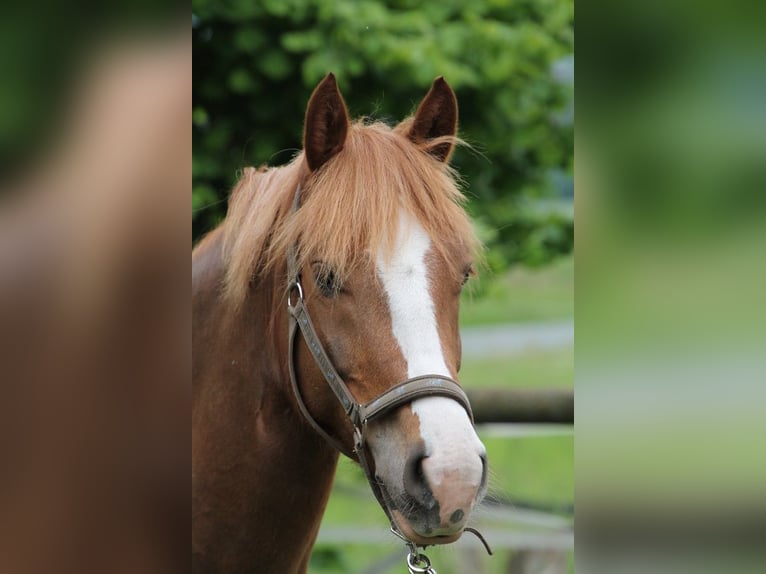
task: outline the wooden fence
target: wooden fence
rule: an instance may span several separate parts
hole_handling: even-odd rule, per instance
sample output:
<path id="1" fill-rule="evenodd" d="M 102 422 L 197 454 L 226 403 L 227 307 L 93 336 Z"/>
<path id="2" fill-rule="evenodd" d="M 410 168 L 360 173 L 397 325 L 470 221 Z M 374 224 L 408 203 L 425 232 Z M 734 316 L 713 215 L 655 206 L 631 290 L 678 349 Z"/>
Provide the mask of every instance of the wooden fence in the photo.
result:
<path id="1" fill-rule="evenodd" d="M 474 412 L 475 422 L 479 424 L 486 423 L 529 423 L 574 424 L 574 394 L 572 389 L 516 389 L 480 388 L 478 389 L 466 389 Z"/>

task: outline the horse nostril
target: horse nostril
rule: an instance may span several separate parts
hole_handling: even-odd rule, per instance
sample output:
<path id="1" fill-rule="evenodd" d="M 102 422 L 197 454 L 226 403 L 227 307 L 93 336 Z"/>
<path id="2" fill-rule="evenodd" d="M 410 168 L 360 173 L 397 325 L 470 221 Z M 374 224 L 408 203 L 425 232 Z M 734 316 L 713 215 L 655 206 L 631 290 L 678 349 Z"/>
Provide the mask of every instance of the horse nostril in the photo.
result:
<path id="1" fill-rule="evenodd" d="M 403 480 L 404 488 L 407 494 L 420 504 L 429 508 L 433 506 L 435 502 L 433 495 L 427 483 L 423 470 L 423 462 L 426 458 L 423 446 L 420 445 L 412 448 L 405 464 Z"/>
<path id="2" fill-rule="evenodd" d="M 488 478 L 488 462 L 486 452 L 482 454 L 481 453 L 480 458 L 482 466 L 482 475 L 480 489 L 481 490 L 486 486 Z"/>
<path id="3" fill-rule="evenodd" d="M 462 509 L 458 509 L 453 512 L 450 516 L 449 521 L 450 519 L 450 523 L 454 524 L 460 522 L 464 517 L 464 512 Z"/>

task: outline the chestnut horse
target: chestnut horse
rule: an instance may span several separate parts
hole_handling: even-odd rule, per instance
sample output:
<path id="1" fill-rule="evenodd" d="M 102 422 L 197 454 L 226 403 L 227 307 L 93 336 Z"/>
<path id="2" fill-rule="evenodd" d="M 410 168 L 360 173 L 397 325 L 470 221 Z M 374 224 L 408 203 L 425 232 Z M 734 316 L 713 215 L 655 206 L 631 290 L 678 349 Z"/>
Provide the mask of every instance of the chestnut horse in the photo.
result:
<path id="1" fill-rule="evenodd" d="M 453 90 L 438 77 L 414 115 L 392 129 L 381 123 L 351 122 L 332 73 L 315 88 L 306 111 L 303 150 L 287 166 L 246 170 L 231 195 L 228 216 L 193 251 L 192 553 L 195 572 L 305 573 L 331 487 L 340 451 L 360 463 L 395 531 L 415 545 L 445 544 L 458 540 L 486 488 L 486 451 L 473 429 L 469 404 L 456 382 L 462 356 L 458 326 L 459 295 L 472 272 L 478 245 L 448 162 L 457 138 L 457 103 Z"/>

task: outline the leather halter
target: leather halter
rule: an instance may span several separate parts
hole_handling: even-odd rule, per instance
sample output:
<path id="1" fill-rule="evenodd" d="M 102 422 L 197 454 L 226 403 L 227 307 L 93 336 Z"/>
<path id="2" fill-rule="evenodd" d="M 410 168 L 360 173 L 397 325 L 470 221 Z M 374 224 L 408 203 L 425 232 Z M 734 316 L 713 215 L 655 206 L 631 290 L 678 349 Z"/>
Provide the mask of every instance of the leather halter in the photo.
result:
<path id="1" fill-rule="evenodd" d="M 300 270 L 297 263 L 296 251 L 294 246 L 288 251 L 287 258 L 288 285 L 287 300 L 289 320 L 289 354 L 288 361 L 291 384 L 299 409 L 314 430 L 336 449 L 350 458 L 355 458 L 339 441 L 324 430 L 310 413 L 304 402 L 297 382 L 294 360 L 294 352 L 298 331 L 302 334 L 306 344 L 330 388 L 342 406 L 353 427 L 353 450 L 377 499 L 391 522 L 393 531 L 398 534 L 398 529 L 393 519 L 381 489 L 381 484 L 373 475 L 367 458 L 366 433 L 368 423 L 384 416 L 395 408 L 421 397 L 442 396 L 456 400 L 466 411 L 473 423 L 473 416 L 469 401 L 464 391 L 453 379 L 440 375 L 424 375 L 408 379 L 390 388 L 374 399 L 364 404 L 358 402 L 334 367 L 315 330 L 304 301 Z M 297 210 L 300 204 L 301 189 L 299 185 L 295 193 L 292 209 Z"/>

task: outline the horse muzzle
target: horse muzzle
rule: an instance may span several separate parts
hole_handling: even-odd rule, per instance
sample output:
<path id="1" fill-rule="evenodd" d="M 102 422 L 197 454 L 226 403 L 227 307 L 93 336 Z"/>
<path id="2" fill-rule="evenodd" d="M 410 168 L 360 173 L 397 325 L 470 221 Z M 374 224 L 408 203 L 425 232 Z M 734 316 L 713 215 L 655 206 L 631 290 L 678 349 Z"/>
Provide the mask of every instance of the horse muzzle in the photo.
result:
<path id="1" fill-rule="evenodd" d="M 385 501 L 389 507 L 391 516 L 401 533 L 409 539 L 421 545 L 444 544 L 451 543 L 460 537 L 474 508 L 481 499 L 486 488 L 487 468 L 485 456 L 466 453 L 460 464 L 455 464 L 455 457 L 424 456 L 421 448 L 415 447 L 407 458 L 404 466 L 401 490 L 395 487 L 395 494 L 385 489 Z"/>

